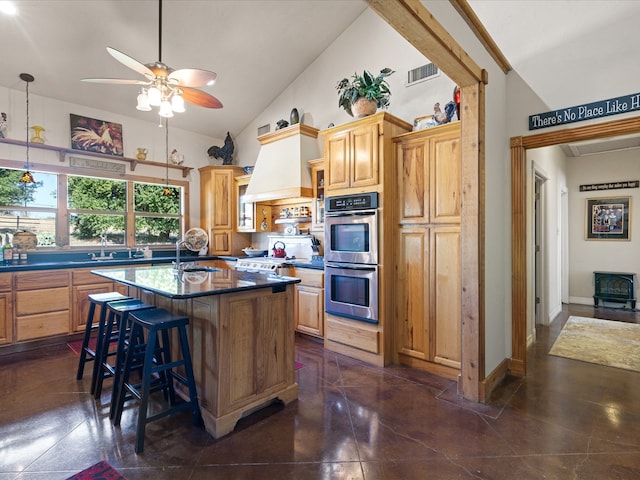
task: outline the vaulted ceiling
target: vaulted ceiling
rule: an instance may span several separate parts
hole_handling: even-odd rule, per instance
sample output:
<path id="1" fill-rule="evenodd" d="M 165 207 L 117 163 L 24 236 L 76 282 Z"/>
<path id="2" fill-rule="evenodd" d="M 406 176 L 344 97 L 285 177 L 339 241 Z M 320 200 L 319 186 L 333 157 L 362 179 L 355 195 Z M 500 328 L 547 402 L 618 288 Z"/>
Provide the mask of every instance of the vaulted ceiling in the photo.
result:
<path id="1" fill-rule="evenodd" d="M 228 130 L 239 131 L 262 111 L 368 7 L 364 0 L 163 0 L 162 61 L 174 68 L 199 68 L 218 72 L 218 81 L 214 86 L 202 88 L 223 101 L 224 109 L 212 110 L 188 105 L 188 114 L 176 115 L 172 121 L 175 126 L 219 138 Z M 0 16 L 0 43 L 2 47 L 0 75 L 0 85 L 17 90 L 25 87 L 18 74 L 27 71 L 37 79 L 29 88 L 35 94 L 148 120 L 150 114 L 134 110 L 137 86 L 87 84 L 79 80 L 86 77 L 140 78 L 138 74 L 119 63 L 108 54 L 105 47 L 110 46 L 145 64 L 158 60 L 158 2 L 149 0 L 14 0 L 20 14 L 14 17 Z M 640 2 L 633 0 L 518 0 L 467 0 L 513 68 L 552 110 L 638 92 L 640 72 L 637 49 L 637 20 L 640 16 Z"/>

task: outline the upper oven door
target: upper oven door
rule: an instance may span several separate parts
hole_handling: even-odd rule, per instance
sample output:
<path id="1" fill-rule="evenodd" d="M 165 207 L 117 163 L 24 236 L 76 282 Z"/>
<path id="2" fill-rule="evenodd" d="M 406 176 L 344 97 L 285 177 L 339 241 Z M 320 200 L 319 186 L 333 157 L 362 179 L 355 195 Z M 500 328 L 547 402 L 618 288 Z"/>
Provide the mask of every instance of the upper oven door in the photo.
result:
<path id="1" fill-rule="evenodd" d="M 378 233 L 377 210 L 368 210 L 366 211 L 338 212 L 325 214 L 325 242 L 324 255 L 326 261 L 334 262 L 378 265 Z"/>

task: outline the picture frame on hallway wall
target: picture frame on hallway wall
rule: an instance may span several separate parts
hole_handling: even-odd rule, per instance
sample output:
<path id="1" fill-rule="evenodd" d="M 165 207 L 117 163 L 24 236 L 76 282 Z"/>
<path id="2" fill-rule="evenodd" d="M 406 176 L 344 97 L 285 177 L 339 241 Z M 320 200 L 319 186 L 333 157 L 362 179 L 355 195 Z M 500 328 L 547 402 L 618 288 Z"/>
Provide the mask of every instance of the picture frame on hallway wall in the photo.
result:
<path id="1" fill-rule="evenodd" d="M 622 240 L 626 241 L 630 240 L 630 197 L 622 197 L 615 197 L 593 198 L 586 200 L 586 240 Z"/>
<path id="2" fill-rule="evenodd" d="M 122 125 L 117 123 L 110 122 L 73 114 L 70 114 L 71 148 L 77 150 L 93 152 L 117 156 L 124 156 L 123 145 Z"/>

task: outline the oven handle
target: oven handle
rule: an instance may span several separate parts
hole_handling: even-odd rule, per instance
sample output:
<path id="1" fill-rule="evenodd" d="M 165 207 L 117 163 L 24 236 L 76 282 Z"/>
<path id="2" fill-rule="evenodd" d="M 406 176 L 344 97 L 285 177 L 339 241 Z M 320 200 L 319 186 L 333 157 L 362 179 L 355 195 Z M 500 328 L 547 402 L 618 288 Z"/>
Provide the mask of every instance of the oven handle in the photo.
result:
<path id="1" fill-rule="evenodd" d="M 368 216 L 375 215 L 376 211 L 372 210 L 367 210 L 369 211 L 362 211 L 340 212 L 325 212 L 325 216 L 336 217 L 341 217 L 364 216 Z"/>
<path id="2" fill-rule="evenodd" d="M 361 264 L 343 264 L 329 263 L 325 263 L 325 267 L 341 269 L 357 270 L 368 271 L 376 271 L 376 266 L 373 266 Z"/>

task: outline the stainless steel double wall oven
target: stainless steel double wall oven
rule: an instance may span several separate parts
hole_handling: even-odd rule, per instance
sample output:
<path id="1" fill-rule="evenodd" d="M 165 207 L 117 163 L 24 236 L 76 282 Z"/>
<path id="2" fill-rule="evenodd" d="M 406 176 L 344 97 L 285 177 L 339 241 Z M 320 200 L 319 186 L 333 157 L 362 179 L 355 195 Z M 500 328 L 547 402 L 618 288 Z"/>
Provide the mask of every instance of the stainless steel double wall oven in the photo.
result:
<path id="1" fill-rule="evenodd" d="M 376 192 L 343 196 L 329 197 L 325 199 L 325 309 L 327 313 L 371 323 L 378 323 L 378 196 Z"/>

